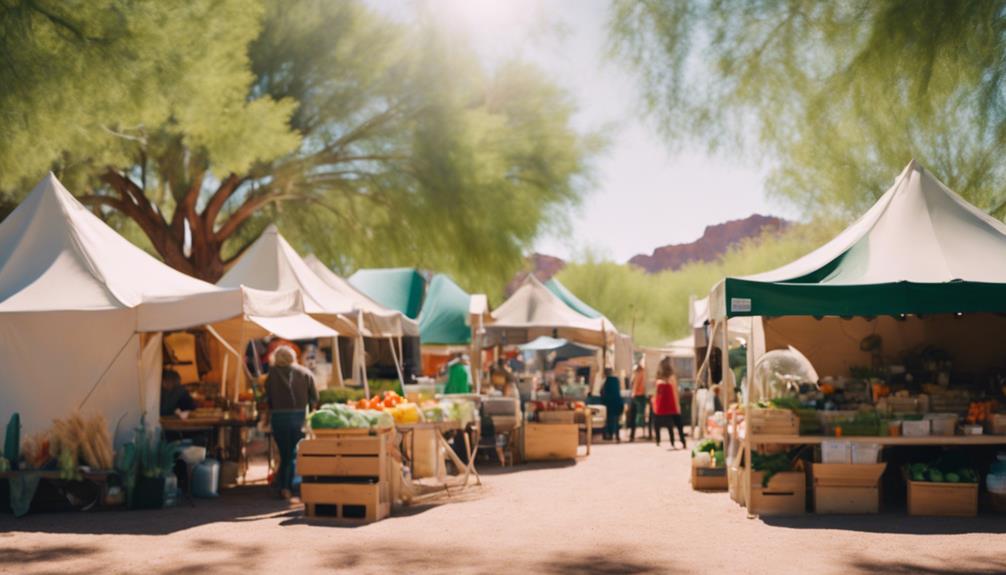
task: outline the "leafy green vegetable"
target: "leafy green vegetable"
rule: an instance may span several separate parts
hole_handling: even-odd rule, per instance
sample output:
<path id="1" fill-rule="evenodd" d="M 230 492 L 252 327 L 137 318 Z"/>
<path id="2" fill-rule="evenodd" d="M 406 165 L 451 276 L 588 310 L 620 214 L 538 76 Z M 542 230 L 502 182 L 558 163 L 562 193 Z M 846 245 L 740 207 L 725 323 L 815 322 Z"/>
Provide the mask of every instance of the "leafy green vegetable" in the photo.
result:
<path id="1" fill-rule="evenodd" d="M 790 456 L 786 453 L 780 453 L 765 455 L 756 451 L 752 451 L 752 469 L 756 471 L 763 471 L 762 487 L 767 487 L 770 479 L 777 473 L 793 470 L 793 464 Z"/>

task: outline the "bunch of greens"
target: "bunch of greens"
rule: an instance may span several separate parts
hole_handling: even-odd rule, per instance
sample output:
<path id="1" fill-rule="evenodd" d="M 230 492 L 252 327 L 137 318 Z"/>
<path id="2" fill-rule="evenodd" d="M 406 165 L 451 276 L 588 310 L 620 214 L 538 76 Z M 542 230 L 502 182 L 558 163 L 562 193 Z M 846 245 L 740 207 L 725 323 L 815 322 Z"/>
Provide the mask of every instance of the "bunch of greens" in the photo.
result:
<path id="1" fill-rule="evenodd" d="M 752 451 L 752 470 L 764 472 L 762 483 L 762 487 L 767 487 L 770 480 L 775 474 L 793 470 L 793 462 L 788 453 L 763 454 L 756 451 Z"/>
<path id="2" fill-rule="evenodd" d="M 393 426 L 393 420 L 390 414 L 381 411 L 371 410 L 358 410 L 343 404 L 329 403 L 321 406 L 318 410 L 311 414 L 309 420 L 312 429 L 365 429 L 384 428 Z"/>
<path id="3" fill-rule="evenodd" d="M 923 463 L 914 463 L 907 466 L 905 470 L 909 478 L 913 481 L 944 482 L 949 483 L 978 483 L 979 475 L 971 465 L 965 453 L 958 451 L 948 451 L 940 458 L 927 464 Z"/>

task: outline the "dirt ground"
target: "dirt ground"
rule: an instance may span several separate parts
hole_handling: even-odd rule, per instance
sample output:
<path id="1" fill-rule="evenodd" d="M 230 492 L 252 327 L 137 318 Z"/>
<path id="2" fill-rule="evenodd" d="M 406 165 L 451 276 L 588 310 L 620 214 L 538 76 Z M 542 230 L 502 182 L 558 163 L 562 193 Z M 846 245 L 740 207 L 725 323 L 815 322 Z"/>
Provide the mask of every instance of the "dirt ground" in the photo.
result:
<path id="1" fill-rule="evenodd" d="M 592 455 L 573 464 L 535 465 L 503 469 L 483 466 L 483 486 L 439 504 L 399 509 L 387 520 L 354 529 L 305 520 L 297 508 L 269 497 L 264 487 L 233 488 L 217 500 L 197 500 L 195 506 L 149 511 L 33 515 L 19 519 L 0 515 L 0 573 L 71 575 L 97 573 L 189 574 L 194 573 L 543 573 L 560 575 L 586 573 L 870 573 L 1006 573 L 1006 517 L 985 515 L 972 519 L 909 518 L 900 512 L 871 516 L 834 517 L 816 516 L 770 520 L 752 519 L 724 493 L 702 494 L 690 490 L 688 453 L 647 443 L 595 445 Z"/>

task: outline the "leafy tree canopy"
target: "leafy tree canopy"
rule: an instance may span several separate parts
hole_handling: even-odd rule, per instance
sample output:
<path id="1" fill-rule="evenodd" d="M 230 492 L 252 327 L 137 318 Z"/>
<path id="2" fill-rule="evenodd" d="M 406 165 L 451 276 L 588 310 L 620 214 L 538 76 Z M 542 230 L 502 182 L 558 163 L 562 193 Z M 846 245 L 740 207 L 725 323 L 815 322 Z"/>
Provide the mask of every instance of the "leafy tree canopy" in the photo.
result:
<path id="1" fill-rule="evenodd" d="M 727 147 L 767 158 L 775 167 L 768 182 L 769 191 L 804 208 L 810 215 L 857 215 L 889 186 L 894 177 L 913 156 L 966 198 L 1002 217 L 1006 200 L 1006 160 L 997 152 L 1006 141 L 1006 2 L 995 0 L 853 0 L 842 2 L 704 0 L 697 2 L 646 0 L 615 0 L 610 23 L 612 52 L 639 72 L 646 105 L 673 144 L 699 140 L 714 149 Z"/>
<path id="2" fill-rule="evenodd" d="M 405 27 L 382 18 L 358 2 L 219 0 L 178 4 L 144 0 L 101 0 L 77 5 L 47 0 L 5 0 L 0 6 L 1 86 L 0 186 L 11 195 L 22 193 L 49 168 L 123 231 L 160 254 L 170 266 L 213 281 L 270 220 L 305 251 L 312 251 L 342 270 L 371 265 L 421 265 L 453 273 L 468 289 L 497 290 L 520 264 L 523 252 L 549 223 L 549 214 L 578 202 L 589 181 L 589 161 L 601 143 L 595 135 L 577 133 L 569 122 L 574 108 L 566 95 L 533 67 L 517 60 L 487 72 L 459 39 L 448 37 L 431 22 Z"/>

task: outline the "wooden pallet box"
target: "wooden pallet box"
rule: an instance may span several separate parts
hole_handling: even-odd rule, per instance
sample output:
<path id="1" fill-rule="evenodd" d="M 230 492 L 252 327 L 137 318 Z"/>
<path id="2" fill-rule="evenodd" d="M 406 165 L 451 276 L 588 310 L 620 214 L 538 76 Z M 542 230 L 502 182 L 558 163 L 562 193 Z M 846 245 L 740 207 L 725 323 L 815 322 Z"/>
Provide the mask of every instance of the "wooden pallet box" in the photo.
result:
<path id="1" fill-rule="evenodd" d="M 392 498 L 392 469 L 395 463 L 390 454 L 392 434 L 390 430 L 371 432 L 367 430 L 315 430 L 313 438 L 302 440 L 298 446 L 297 469 L 302 478 L 301 499 L 305 505 L 305 515 L 314 518 L 326 518 L 353 523 L 370 523 L 387 517 L 390 513 Z"/>
<path id="2" fill-rule="evenodd" d="M 769 481 L 767 486 L 762 486 L 763 472 L 751 472 L 750 501 L 748 506 L 750 514 L 766 516 L 797 515 L 806 513 L 806 474 L 802 471 L 775 473 Z"/>
<path id="3" fill-rule="evenodd" d="M 906 479 L 908 487 L 908 514 L 914 516 L 955 516 L 968 517 L 977 515 L 978 507 L 978 483 L 951 483 L 919 482 Z"/>
<path id="4" fill-rule="evenodd" d="M 751 433 L 761 435 L 799 435 L 800 421 L 798 415 L 787 409 L 776 409 L 752 408 L 750 415 L 749 424 Z"/>
<path id="5" fill-rule="evenodd" d="M 815 512 L 819 514 L 874 514 L 880 511 L 880 480 L 886 468 L 886 462 L 876 464 L 814 464 L 812 468 Z"/>
<path id="6" fill-rule="evenodd" d="M 743 469 L 737 466 L 730 466 L 727 471 L 728 489 L 730 497 L 733 501 L 743 506 L 747 504 L 744 502 L 743 475 Z"/>
<path id="7" fill-rule="evenodd" d="M 700 467 L 693 464 L 691 474 L 691 483 L 693 490 L 700 491 L 728 491 L 728 480 L 726 467 Z"/>
<path id="8" fill-rule="evenodd" d="M 576 459 L 579 442 L 579 426 L 574 423 L 527 423 L 524 427 L 524 458 L 528 461 L 545 461 L 571 459 Z"/>

